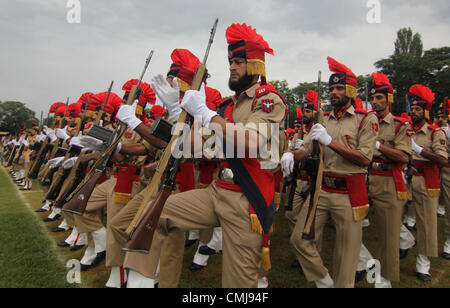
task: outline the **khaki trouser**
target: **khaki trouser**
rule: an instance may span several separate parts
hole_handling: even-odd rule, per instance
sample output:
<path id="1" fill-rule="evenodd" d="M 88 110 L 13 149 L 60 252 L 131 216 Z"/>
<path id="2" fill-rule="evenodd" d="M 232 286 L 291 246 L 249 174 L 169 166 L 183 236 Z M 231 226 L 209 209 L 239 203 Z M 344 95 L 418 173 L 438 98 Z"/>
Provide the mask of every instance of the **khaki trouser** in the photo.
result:
<path id="1" fill-rule="evenodd" d="M 47 164 L 43 164 L 40 169 L 38 173 L 38 175 L 37 179 L 40 183 L 41 182 L 43 178 L 47 173 L 50 168 L 51 167 Z"/>
<path id="2" fill-rule="evenodd" d="M 308 241 L 298 238 L 298 241 L 303 249 L 296 250 L 297 256 L 306 277 L 308 281 L 316 281 L 325 278 L 328 273 L 328 269 L 324 266 L 318 248 L 318 239 L 322 238 L 324 228 L 330 215 L 334 222 L 336 230 L 336 239 L 334 248 L 333 265 L 333 270 L 334 286 L 338 288 L 350 288 L 354 287 L 354 281 L 359 259 L 359 254 L 362 242 L 362 223 L 354 221 L 352 209 L 348 194 L 329 193 L 322 190 L 319 198 L 316 215 L 315 224 L 315 231 L 316 241 Z M 303 216 L 306 217 L 307 207 L 303 207 Z M 297 225 L 300 227 L 300 220 Z M 298 218 L 299 221 L 302 215 Z"/>
<path id="3" fill-rule="evenodd" d="M 221 226 L 223 233 L 223 253 L 222 284 L 223 288 L 257 288 L 258 273 L 261 267 L 261 261 L 263 241 L 263 236 L 251 231 L 251 222 L 249 212 L 249 203 L 243 193 L 230 191 L 220 187 L 214 183 L 206 189 L 194 190 L 171 196 L 167 201 L 159 222 L 158 229 L 155 233 L 150 254 L 156 256 L 160 256 L 164 240 L 173 232 L 204 229 Z"/>
<path id="4" fill-rule="evenodd" d="M 161 256 L 153 254 L 145 254 L 128 252 L 126 254 L 121 250 L 129 238 L 125 232 L 135 216 L 145 196 L 148 192 L 149 186 L 138 194 L 113 218 L 110 228 L 116 244 L 112 248 L 117 258 L 108 261 L 106 266 L 123 266 L 138 272 L 143 275 L 149 278 L 155 279 L 159 261 L 160 263 L 159 287 L 164 288 L 168 288 L 177 287 L 181 273 L 184 250 L 185 237 L 184 232 L 174 232 L 163 248 L 163 252 Z M 156 196 L 154 194 L 152 201 Z"/>
<path id="5" fill-rule="evenodd" d="M 400 240 L 400 234 L 403 210 L 407 200 L 398 200 L 397 193 L 393 177 L 386 176 L 370 175 L 369 178 L 370 183 L 369 188 L 369 197 L 373 210 L 375 223 L 378 233 L 379 253 L 378 257 L 381 264 L 381 275 L 388 280 L 393 281 L 400 281 L 400 262 L 399 258 Z"/>
<path id="6" fill-rule="evenodd" d="M 416 216 L 417 239 L 418 253 L 424 256 L 433 257 L 438 257 L 438 247 L 437 224 L 437 216 L 438 198 L 432 198 L 428 195 L 424 177 L 422 176 L 413 176 L 412 183 L 412 189 L 413 197 L 412 203 L 415 208 Z"/>
<path id="7" fill-rule="evenodd" d="M 114 239 L 110 226 L 112 220 L 125 205 L 114 202 L 114 190 L 117 180 L 116 178 L 111 178 L 95 188 L 88 202 L 85 213 L 81 217 L 74 215 L 75 225 L 80 233 L 97 231 L 103 227 L 103 214 L 105 207 L 107 214 L 107 225 L 106 248 L 106 267 L 110 262 L 114 263 L 118 259 L 122 260 L 122 254 L 121 250 L 122 246 L 117 247 L 117 243 Z M 131 196 L 135 195 L 142 190 L 141 182 L 134 182 Z"/>
<path id="8" fill-rule="evenodd" d="M 294 195 L 292 211 L 286 211 L 285 213 L 285 217 L 287 220 L 289 229 L 291 233 L 292 233 L 296 224 L 297 217 L 299 214 L 305 201 L 301 195 L 301 192 L 303 188 L 307 183 L 307 181 L 299 180 L 297 180 L 297 187 Z M 288 199 L 288 195 L 287 198 L 285 199 Z"/>
<path id="9" fill-rule="evenodd" d="M 439 204 L 445 206 L 446 214 L 446 232 L 447 236 L 450 236 L 450 168 L 444 167 L 441 171 L 441 194 Z"/>

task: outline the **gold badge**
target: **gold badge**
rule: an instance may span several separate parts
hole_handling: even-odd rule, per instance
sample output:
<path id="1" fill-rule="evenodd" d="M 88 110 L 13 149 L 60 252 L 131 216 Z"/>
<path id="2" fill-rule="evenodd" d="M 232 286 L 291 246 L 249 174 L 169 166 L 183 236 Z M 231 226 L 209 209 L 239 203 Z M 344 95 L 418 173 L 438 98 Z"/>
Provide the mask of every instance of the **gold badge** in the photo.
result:
<path id="1" fill-rule="evenodd" d="M 338 76 L 335 76 L 333 80 L 334 83 L 338 83 L 340 80 Z"/>

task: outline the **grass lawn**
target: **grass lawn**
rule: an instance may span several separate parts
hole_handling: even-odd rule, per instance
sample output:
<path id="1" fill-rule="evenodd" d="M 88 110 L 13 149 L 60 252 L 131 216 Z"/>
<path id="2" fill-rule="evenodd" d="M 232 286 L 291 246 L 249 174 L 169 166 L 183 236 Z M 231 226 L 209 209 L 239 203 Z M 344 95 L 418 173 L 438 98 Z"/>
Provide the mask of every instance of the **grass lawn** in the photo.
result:
<path id="1" fill-rule="evenodd" d="M 68 269 L 64 265 L 71 259 L 81 259 L 85 249 L 73 253 L 67 248 L 60 248 L 55 245 L 69 236 L 70 231 L 59 233 L 51 233 L 50 230 L 59 225 L 61 221 L 43 223 L 42 219 L 46 218 L 49 213 L 34 213 L 34 210 L 40 208 L 44 193 L 39 185 L 34 180 L 32 192 L 18 192 L 6 174 L 7 169 L 0 167 L 0 287 L 57 287 L 93 287 L 102 288 L 109 277 L 109 270 L 105 268 L 104 262 L 94 269 L 81 273 L 82 284 L 69 284 L 66 280 Z M 269 283 L 271 288 L 315 288 L 314 283 L 308 283 L 303 275 L 297 270 L 290 267 L 295 255 L 289 243 L 288 227 L 284 218 L 284 214 L 281 209 L 276 215 L 275 232 L 271 239 L 271 257 L 272 269 L 269 274 Z M 415 278 L 415 259 L 417 255 L 417 248 L 413 248 L 409 253 L 407 258 L 401 261 L 401 282 L 392 284 L 394 288 L 450 288 L 450 262 L 441 258 L 432 258 L 431 274 L 433 278 L 432 283 L 424 284 Z M 200 271 L 192 273 L 189 268 L 198 244 L 185 249 L 183 269 L 180 282 L 180 288 L 208 288 L 221 286 L 221 273 L 222 259 L 220 255 L 210 257 L 208 266 Z M 324 232 L 323 257 L 326 266 L 331 269 L 332 251 L 334 236 L 333 226 L 329 224 Z M 377 256 L 377 236 L 374 225 L 364 229 L 364 242 L 376 259 Z M 443 218 L 439 218 L 439 247 L 441 252 L 445 239 Z M 359 288 L 370 288 L 374 287 L 364 280 L 355 286 Z"/>

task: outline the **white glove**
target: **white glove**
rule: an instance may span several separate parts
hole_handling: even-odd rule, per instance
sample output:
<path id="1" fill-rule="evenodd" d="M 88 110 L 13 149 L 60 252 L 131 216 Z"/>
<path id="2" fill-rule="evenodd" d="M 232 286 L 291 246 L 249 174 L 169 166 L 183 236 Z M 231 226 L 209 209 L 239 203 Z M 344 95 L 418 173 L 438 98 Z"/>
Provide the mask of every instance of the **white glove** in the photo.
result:
<path id="1" fill-rule="evenodd" d="M 24 139 L 24 138 L 25 137 L 21 136 L 18 142 L 20 145 Z"/>
<path id="2" fill-rule="evenodd" d="M 63 165 L 63 169 L 67 170 L 68 169 L 72 168 L 77 160 L 77 157 L 73 157 L 71 158 L 70 158 L 65 161 L 64 161 Z"/>
<path id="3" fill-rule="evenodd" d="M 173 87 L 169 84 L 167 80 L 161 75 L 156 75 L 158 76 L 153 77 L 151 81 L 152 87 L 154 91 L 159 98 L 167 109 L 169 113 L 170 119 L 171 121 L 175 122 L 178 118 L 181 112 L 180 103 L 179 105 L 180 96 L 180 92 L 179 87 L 177 82 L 177 78 L 173 78 Z"/>
<path id="4" fill-rule="evenodd" d="M 137 118 L 136 115 L 136 109 L 138 102 L 136 99 L 132 106 L 130 106 L 125 104 L 121 106 L 116 116 L 116 118 L 120 121 L 124 123 L 129 127 L 134 130 L 136 127 L 142 123 L 142 121 Z"/>
<path id="5" fill-rule="evenodd" d="M 281 163 L 281 168 L 283 175 L 285 178 L 291 175 L 293 172 L 295 162 L 294 161 L 294 154 L 291 152 L 287 152 L 282 156 Z"/>
<path id="6" fill-rule="evenodd" d="M 45 125 L 44 124 L 42 131 L 46 133 L 48 129 L 49 131 L 49 128 Z"/>
<path id="7" fill-rule="evenodd" d="M 375 146 L 376 150 L 379 150 L 381 146 L 381 143 L 378 141 L 376 141 L 376 145 Z"/>
<path id="8" fill-rule="evenodd" d="M 418 146 L 414 140 L 415 139 L 410 140 L 412 141 L 412 150 L 415 154 L 420 155 L 421 155 L 422 151 L 423 151 L 423 147 Z"/>
<path id="9" fill-rule="evenodd" d="M 304 142 L 303 140 L 299 139 L 298 138 L 295 142 L 295 150 L 300 149 Z"/>
<path id="10" fill-rule="evenodd" d="M 81 136 L 79 142 L 80 140 L 80 143 L 83 147 L 88 148 L 95 151 L 101 151 L 103 148 L 103 143 L 101 140 L 88 136 Z"/>
<path id="11" fill-rule="evenodd" d="M 55 132 L 52 130 L 48 130 L 47 135 L 49 138 L 51 142 L 55 142 L 57 139 Z"/>
<path id="12" fill-rule="evenodd" d="M 311 132 L 311 136 L 312 140 L 318 141 L 320 143 L 325 146 L 329 146 L 332 141 L 332 138 L 327 132 L 326 128 L 324 127 L 320 124 L 316 124 L 312 127 Z"/>
<path id="13" fill-rule="evenodd" d="M 64 141 L 65 141 L 71 137 L 67 134 L 66 130 L 67 126 L 62 129 L 57 129 L 56 132 L 56 137 L 58 137 L 58 138 L 63 140 Z"/>
<path id="14" fill-rule="evenodd" d="M 185 94 L 182 101 L 181 106 L 184 110 L 195 118 L 201 120 L 203 127 L 209 128 L 209 125 L 212 118 L 218 115 L 217 113 L 209 109 L 206 105 L 206 97 L 204 83 L 201 87 L 200 91 L 188 90 Z"/>
<path id="15" fill-rule="evenodd" d="M 442 129 L 445 133 L 448 141 L 450 141 L 450 127 L 448 126 L 444 127 L 442 127 Z"/>
<path id="16" fill-rule="evenodd" d="M 115 152 L 115 154 L 120 153 L 120 151 L 122 147 L 122 143 L 119 142 L 116 147 Z"/>
<path id="17" fill-rule="evenodd" d="M 64 159 L 64 157 L 59 157 L 52 159 L 48 161 L 48 163 L 51 169 L 59 167 L 59 166 L 62 162 Z"/>
<path id="18" fill-rule="evenodd" d="M 24 146 L 24 147 L 28 147 L 29 146 L 29 142 L 27 140 L 23 140 L 22 143 Z"/>
<path id="19" fill-rule="evenodd" d="M 73 137 L 70 142 L 69 145 L 70 146 L 74 145 L 75 146 L 83 147 L 81 143 L 81 142 L 80 138 L 82 137 Z"/>

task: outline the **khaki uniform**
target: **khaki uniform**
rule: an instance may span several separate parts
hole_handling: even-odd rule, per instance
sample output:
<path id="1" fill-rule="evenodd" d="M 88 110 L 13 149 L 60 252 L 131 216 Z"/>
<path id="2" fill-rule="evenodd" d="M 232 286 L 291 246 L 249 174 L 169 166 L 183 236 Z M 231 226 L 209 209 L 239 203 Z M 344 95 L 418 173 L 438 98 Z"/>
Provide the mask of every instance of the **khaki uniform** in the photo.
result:
<path id="1" fill-rule="evenodd" d="M 399 257 L 401 220 L 406 200 L 398 200 L 397 196 L 397 192 L 393 176 L 387 176 L 370 174 L 369 179 L 369 198 L 373 207 L 375 222 L 379 238 L 379 258 L 381 265 L 381 275 L 390 281 L 400 281 L 400 276 Z M 395 120 L 393 115 L 390 113 L 379 122 L 379 134 L 378 139 L 384 146 L 399 150 L 409 155 L 412 155 L 411 144 L 411 138 L 407 134 L 407 130 L 410 128 L 409 124 L 404 124 Z M 375 150 L 374 155 L 374 160 L 389 161 L 379 150 Z"/>
<path id="2" fill-rule="evenodd" d="M 318 203 L 315 222 L 315 231 L 316 239 L 321 239 L 324 227 L 330 215 L 334 221 L 336 230 L 336 238 L 333 261 L 333 276 L 335 288 L 354 287 L 354 279 L 357 268 L 362 238 L 362 221 L 355 221 L 349 195 L 345 194 L 326 192 L 322 187 Z M 378 120 L 374 113 L 364 114 L 356 113 L 354 107 L 350 106 L 341 118 L 337 119 L 332 112 L 325 120 L 325 126 L 329 135 L 337 142 L 348 148 L 355 149 L 368 159 L 372 160 L 377 135 Z M 318 252 L 314 240 L 303 244 L 311 248 L 300 252 L 297 256 L 308 281 L 317 281 L 325 278 L 329 274 Z M 354 164 L 328 147 L 323 147 L 324 172 L 336 175 L 367 174 L 367 168 Z M 310 138 L 306 138 L 305 142 L 301 148 L 307 156 L 311 154 L 313 146 Z"/>
<path id="3" fill-rule="evenodd" d="M 433 198 L 428 195 L 424 176 L 418 176 L 414 175 L 412 181 L 412 203 L 415 208 L 416 214 L 417 240 L 419 254 L 430 257 L 438 257 L 437 215 L 438 198 Z M 416 144 L 429 151 L 447 158 L 447 152 L 446 137 L 444 131 L 436 131 L 432 137 L 433 130 L 428 128 L 430 126 L 427 122 L 423 127 L 414 134 L 413 138 Z M 413 162 L 422 163 L 430 162 L 427 159 L 414 153 L 413 156 Z"/>
<path id="4" fill-rule="evenodd" d="M 440 172 L 441 189 L 441 193 L 439 201 L 439 205 L 440 204 L 445 207 L 446 217 L 446 231 L 447 237 L 450 237 L 450 162 L 445 166 L 443 166 Z M 450 144 L 447 138 L 447 152 L 450 153 Z"/>
<path id="5" fill-rule="evenodd" d="M 117 247 L 110 229 L 111 222 L 114 217 L 125 205 L 115 201 L 114 194 L 115 187 L 117 182 L 116 178 L 113 177 L 95 188 L 90 198 L 83 216 L 72 215 L 68 214 L 74 219 L 74 223 L 80 233 L 91 232 L 101 229 L 103 226 L 103 211 L 106 206 L 107 213 L 106 260 L 106 266 L 112 266 L 108 264 L 115 264 L 117 259 L 123 259 L 121 247 Z M 133 131 L 128 130 L 125 134 L 121 141 L 124 144 L 132 144 L 139 143 L 141 139 L 138 134 Z M 134 157 L 128 157 L 121 163 L 130 164 L 140 167 L 145 163 L 146 156 Z M 133 183 L 133 187 L 131 197 L 132 198 L 146 187 L 139 181 Z"/>
<path id="6" fill-rule="evenodd" d="M 199 189 L 173 195 L 168 199 L 161 216 L 157 230 L 154 235 L 152 247 L 150 253 L 157 260 L 164 250 L 163 245 L 167 237 L 174 232 L 202 229 L 221 226 L 223 234 L 223 253 L 222 286 L 226 288 L 256 288 L 262 260 L 263 235 L 252 232 L 252 225 L 249 210 L 249 202 L 242 192 L 231 191 L 221 187 L 215 182 L 206 189 Z M 279 123 L 281 131 L 284 131 L 283 122 L 286 108 L 279 96 L 270 93 L 254 101 L 259 85 L 255 84 L 237 98 L 235 95 L 232 99 L 234 104 L 232 115 L 234 123 L 241 123 L 251 129 L 258 129 L 258 123 Z M 273 100 L 273 108 L 270 112 L 262 111 L 262 99 Z M 266 133 L 261 132 L 270 142 L 270 126 Z"/>

